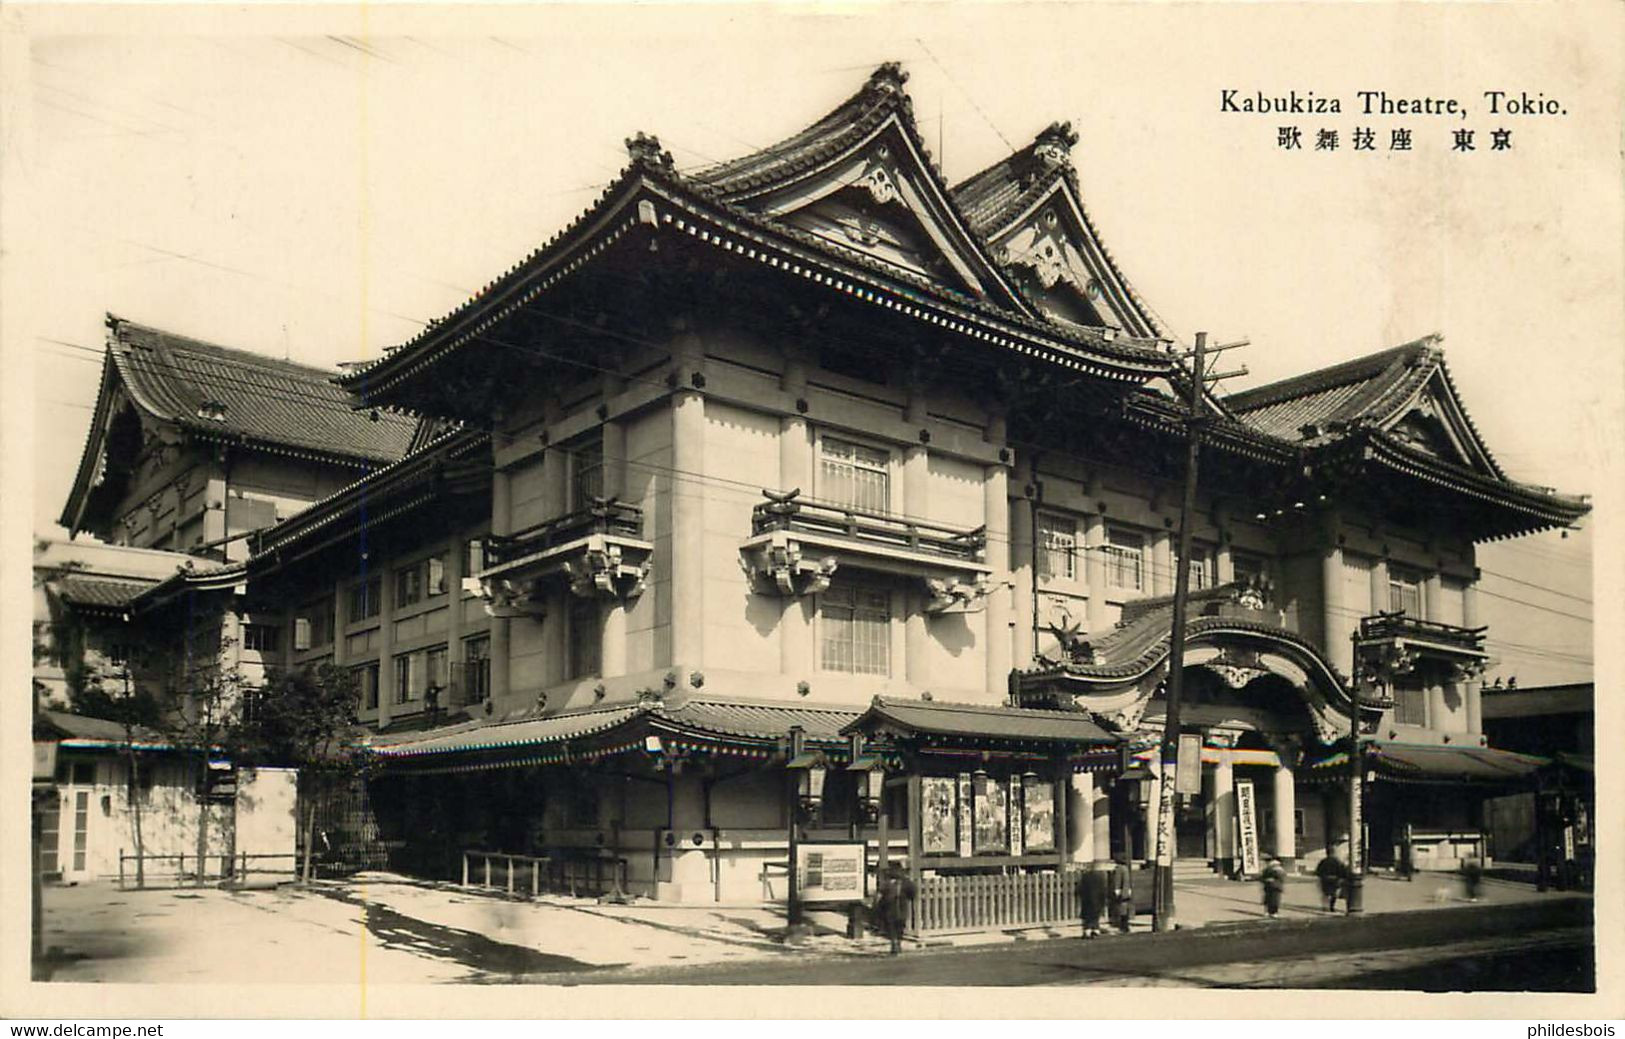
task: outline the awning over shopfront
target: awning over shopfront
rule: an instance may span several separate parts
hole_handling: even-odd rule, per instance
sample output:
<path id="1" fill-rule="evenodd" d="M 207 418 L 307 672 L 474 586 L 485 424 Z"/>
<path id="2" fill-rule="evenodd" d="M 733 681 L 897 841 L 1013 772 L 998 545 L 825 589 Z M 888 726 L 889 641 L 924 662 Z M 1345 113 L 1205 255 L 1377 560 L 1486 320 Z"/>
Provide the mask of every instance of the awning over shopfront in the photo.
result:
<path id="1" fill-rule="evenodd" d="M 1536 770 L 1548 764 L 1550 759 L 1490 748 L 1373 741 L 1366 748 L 1367 761 L 1380 779 L 1399 783 L 1517 785 L 1527 782 Z M 1315 762 L 1310 770 L 1317 775 L 1337 774 L 1348 769 L 1347 751 L 1338 751 Z"/>

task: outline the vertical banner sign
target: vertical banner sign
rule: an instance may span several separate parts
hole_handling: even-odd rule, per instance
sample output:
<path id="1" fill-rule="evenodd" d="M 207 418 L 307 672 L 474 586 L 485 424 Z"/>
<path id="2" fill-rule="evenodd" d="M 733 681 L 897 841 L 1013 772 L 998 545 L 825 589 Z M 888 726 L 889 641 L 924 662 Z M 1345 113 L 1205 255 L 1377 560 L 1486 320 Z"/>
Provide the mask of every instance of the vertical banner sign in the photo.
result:
<path id="1" fill-rule="evenodd" d="M 1199 734 L 1181 734 L 1179 738 L 1177 773 L 1177 793 L 1188 795 L 1200 795 L 1202 782 L 1202 771 L 1201 760 L 1202 738 Z"/>
<path id="2" fill-rule="evenodd" d="M 1240 848 L 1241 867 L 1244 874 L 1255 877 L 1261 873 L 1256 806 L 1253 780 L 1240 778 L 1234 785 Z"/>
<path id="3" fill-rule="evenodd" d="M 1023 777 L 1019 774 L 1011 775 L 1009 793 L 1009 833 L 1010 853 L 1014 856 L 1021 856 L 1024 852 L 1024 842 L 1026 827 L 1026 808 L 1023 796 Z"/>
<path id="4" fill-rule="evenodd" d="M 958 854 L 962 857 L 970 857 L 973 853 L 972 839 L 974 822 L 973 811 L 973 787 L 971 774 L 961 772 L 958 777 L 959 796 L 958 801 Z"/>
<path id="5" fill-rule="evenodd" d="M 1174 828 L 1175 776 L 1174 776 L 1177 759 L 1171 760 L 1164 759 L 1161 764 L 1157 806 L 1155 863 L 1160 866 L 1171 867 L 1174 859 Z"/>

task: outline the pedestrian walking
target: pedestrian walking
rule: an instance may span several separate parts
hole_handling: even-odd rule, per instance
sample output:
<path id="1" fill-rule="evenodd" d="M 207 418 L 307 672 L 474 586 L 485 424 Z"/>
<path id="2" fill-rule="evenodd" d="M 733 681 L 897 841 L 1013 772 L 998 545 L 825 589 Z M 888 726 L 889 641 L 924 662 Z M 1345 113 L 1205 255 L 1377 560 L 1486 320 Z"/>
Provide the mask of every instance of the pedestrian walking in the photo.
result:
<path id="1" fill-rule="evenodd" d="M 1473 856 L 1469 856 L 1462 861 L 1460 868 L 1465 895 L 1468 901 L 1474 902 L 1479 901 L 1482 876 L 1482 866 L 1479 860 Z"/>
<path id="2" fill-rule="evenodd" d="M 1286 873 L 1282 863 L 1273 855 L 1269 855 L 1261 875 L 1263 898 L 1267 917 L 1271 919 L 1277 918 L 1283 896 Z"/>
<path id="3" fill-rule="evenodd" d="M 1347 868 L 1335 849 L 1325 856 L 1317 865 L 1315 870 L 1320 886 L 1323 907 L 1329 912 L 1335 912 L 1337 899 L 1343 890 L 1347 875 Z"/>
<path id="4" fill-rule="evenodd" d="M 877 896 L 876 910 L 880 925 L 890 942 L 890 955 L 899 955 L 902 936 L 907 923 L 916 894 L 916 889 L 912 880 L 899 865 L 889 865 L 881 879 Z"/>
<path id="5" fill-rule="evenodd" d="M 1127 933 L 1130 929 L 1130 923 L 1134 914 L 1133 889 L 1133 871 L 1126 859 L 1119 859 L 1113 868 L 1109 888 L 1113 920 L 1120 932 Z"/>
<path id="6" fill-rule="evenodd" d="M 1088 862 L 1078 877 L 1077 886 L 1082 926 L 1082 938 L 1093 939 L 1101 934 L 1101 919 L 1106 906 L 1109 882 L 1108 874 L 1096 867 L 1095 863 Z"/>

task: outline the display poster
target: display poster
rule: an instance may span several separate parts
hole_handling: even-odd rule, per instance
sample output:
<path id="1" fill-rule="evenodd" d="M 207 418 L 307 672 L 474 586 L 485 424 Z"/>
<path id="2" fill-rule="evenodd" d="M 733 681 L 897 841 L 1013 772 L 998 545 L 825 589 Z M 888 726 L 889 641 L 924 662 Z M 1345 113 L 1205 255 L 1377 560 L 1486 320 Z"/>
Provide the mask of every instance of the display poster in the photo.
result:
<path id="1" fill-rule="evenodd" d="M 975 798 L 974 852 L 978 854 L 993 852 L 1007 852 L 1009 848 L 1009 824 L 1008 801 L 1009 787 L 1007 781 L 989 777 L 985 782 L 985 794 Z"/>
<path id="2" fill-rule="evenodd" d="M 1241 869 L 1246 875 L 1256 876 L 1261 873 L 1255 793 L 1253 781 L 1249 779 L 1238 779 L 1234 785 L 1238 827 L 1237 827 Z"/>
<path id="3" fill-rule="evenodd" d="M 1354 776 L 1355 791 L 1350 804 L 1351 824 L 1349 828 L 1349 842 L 1348 863 L 1351 870 L 1356 873 L 1363 873 L 1363 842 L 1361 838 L 1364 826 L 1363 815 L 1363 779 L 1359 776 Z"/>
<path id="4" fill-rule="evenodd" d="M 1023 841 L 1026 852 L 1047 852 L 1055 850 L 1055 794 L 1053 785 L 1046 781 L 1035 781 L 1024 784 Z"/>
<path id="5" fill-rule="evenodd" d="M 1177 757 L 1176 793 L 1196 796 L 1202 792 L 1202 768 L 1201 763 L 1202 737 L 1198 734 L 1181 734 L 1179 738 Z"/>
<path id="6" fill-rule="evenodd" d="M 955 795 L 956 781 L 951 777 L 925 777 L 921 780 L 922 790 L 922 844 L 925 854 L 953 854 L 958 850 L 956 799 Z"/>
<path id="7" fill-rule="evenodd" d="M 973 853 L 973 819 L 972 815 L 973 795 L 973 779 L 969 773 L 961 773 L 958 777 L 958 855 L 969 858 Z"/>
<path id="8" fill-rule="evenodd" d="M 1025 824 L 1024 777 L 1018 774 L 1011 776 L 1008 801 L 1010 814 L 1009 827 L 1009 849 L 1012 856 L 1024 855 L 1025 835 Z"/>
<path id="9" fill-rule="evenodd" d="M 808 842 L 797 847 L 798 895 L 801 902 L 820 903 L 862 901 L 866 896 L 865 844 L 861 842 L 840 843 Z"/>

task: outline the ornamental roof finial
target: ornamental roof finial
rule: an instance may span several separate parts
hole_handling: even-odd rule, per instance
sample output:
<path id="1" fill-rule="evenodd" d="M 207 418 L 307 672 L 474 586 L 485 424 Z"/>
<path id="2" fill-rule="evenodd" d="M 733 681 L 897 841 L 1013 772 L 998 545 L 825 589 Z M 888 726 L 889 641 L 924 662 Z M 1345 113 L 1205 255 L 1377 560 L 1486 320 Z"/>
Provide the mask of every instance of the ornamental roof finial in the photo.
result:
<path id="1" fill-rule="evenodd" d="M 625 139 L 625 146 L 634 165 L 669 170 L 673 168 L 674 163 L 670 152 L 663 150 L 658 137 L 639 131 L 634 137 Z"/>
<path id="2" fill-rule="evenodd" d="M 1034 153 L 1048 165 L 1052 167 L 1068 163 L 1071 149 L 1079 141 L 1079 137 L 1069 122 L 1053 122 L 1035 138 Z"/>
<path id="3" fill-rule="evenodd" d="M 901 93 L 910 75 L 903 70 L 899 62 L 885 62 L 873 72 L 866 83 L 865 91 L 876 93 Z"/>

